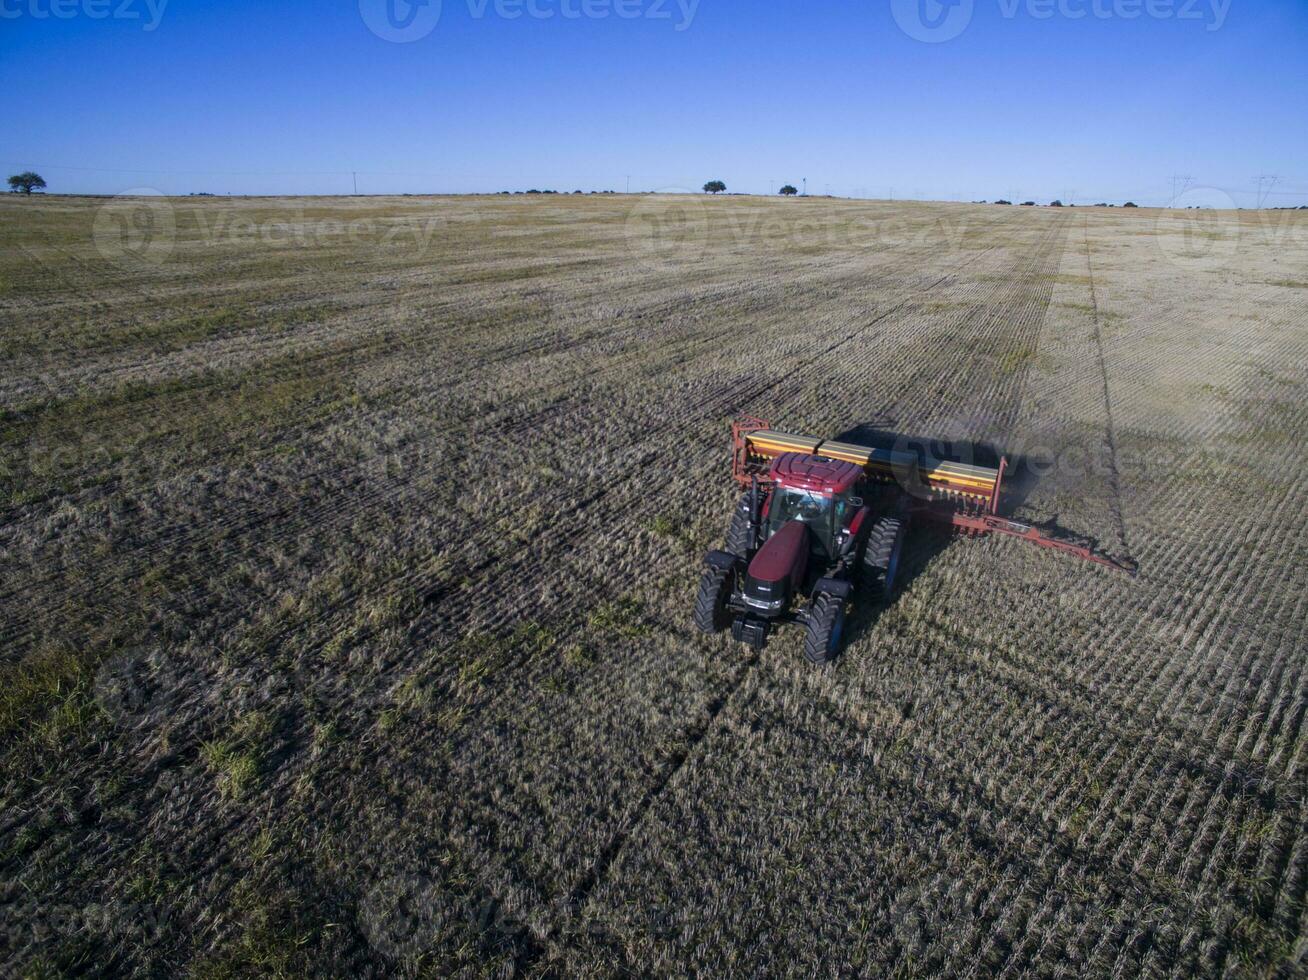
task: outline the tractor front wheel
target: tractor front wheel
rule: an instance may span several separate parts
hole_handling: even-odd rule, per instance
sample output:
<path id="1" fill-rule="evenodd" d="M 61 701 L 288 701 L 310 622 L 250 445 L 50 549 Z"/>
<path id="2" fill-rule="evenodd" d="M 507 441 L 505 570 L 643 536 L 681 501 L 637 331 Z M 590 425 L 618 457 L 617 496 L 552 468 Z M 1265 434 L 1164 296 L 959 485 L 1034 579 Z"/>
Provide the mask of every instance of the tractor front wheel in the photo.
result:
<path id="1" fill-rule="evenodd" d="M 728 607 L 734 584 L 734 574 L 729 570 L 711 567 L 705 571 L 700 585 L 694 610 L 693 619 L 696 626 L 700 631 L 710 634 L 719 633 L 731 625 L 732 616 Z"/>
<path id="2" fill-rule="evenodd" d="M 845 604 L 843 599 L 827 593 L 819 593 L 814 599 L 807 615 L 808 623 L 804 649 L 806 658 L 815 665 L 825 665 L 834 660 L 840 651 L 842 643 L 845 618 Z"/>
<path id="3" fill-rule="evenodd" d="M 742 558 L 746 557 L 752 543 L 750 520 L 751 515 L 750 494 L 746 494 L 740 498 L 734 511 L 726 539 L 726 551 Z"/>

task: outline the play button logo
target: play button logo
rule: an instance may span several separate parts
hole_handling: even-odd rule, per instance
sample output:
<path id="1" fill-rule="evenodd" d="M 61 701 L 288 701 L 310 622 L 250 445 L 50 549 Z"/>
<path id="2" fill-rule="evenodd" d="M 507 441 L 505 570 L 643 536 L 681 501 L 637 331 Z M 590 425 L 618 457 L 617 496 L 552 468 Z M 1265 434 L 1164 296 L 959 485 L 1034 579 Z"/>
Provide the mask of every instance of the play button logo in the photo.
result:
<path id="1" fill-rule="evenodd" d="M 911 38 L 926 43 L 942 43 L 958 37 L 970 24 L 974 8 L 974 0 L 892 0 L 892 13 L 901 30 Z"/>
<path id="2" fill-rule="evenodd" d="M 432 33 L 439 22 L 442 10 L 441 0 L 359 0 L 359 8 L 362 19 L 371 31 L 382 40 L 395 43 L 410 43 L 423 39 Z"/>

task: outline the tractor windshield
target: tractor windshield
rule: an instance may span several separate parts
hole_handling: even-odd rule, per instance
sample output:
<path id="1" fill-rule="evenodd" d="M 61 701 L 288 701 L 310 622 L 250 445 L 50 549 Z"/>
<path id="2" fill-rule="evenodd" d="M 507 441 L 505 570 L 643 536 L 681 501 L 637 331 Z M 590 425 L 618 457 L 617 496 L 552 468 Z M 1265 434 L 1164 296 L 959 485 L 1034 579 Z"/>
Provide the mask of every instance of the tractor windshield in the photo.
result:
<path id="1" fill-rule="evenodd" d="M 827 552 L 832 536 L 833 500 L 818 493 L 788 488 L 778 488 L 770 502 L 768 515 L 771 533 L 775 533 L 788 522 L 797 520 L 809 525 L 822 550 Z"/>

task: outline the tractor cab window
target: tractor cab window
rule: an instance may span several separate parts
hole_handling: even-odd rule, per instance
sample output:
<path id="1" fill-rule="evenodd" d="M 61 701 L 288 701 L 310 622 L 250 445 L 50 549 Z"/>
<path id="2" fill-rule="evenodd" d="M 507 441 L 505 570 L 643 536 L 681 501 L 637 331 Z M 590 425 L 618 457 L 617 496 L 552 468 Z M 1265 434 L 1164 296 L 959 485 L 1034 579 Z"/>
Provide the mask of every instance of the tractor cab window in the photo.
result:
<path id="1" fill-rule="evenodd" d="M 844 528 L 848 522 L 851 509 L 847 500 L 843 498 L 838 498 L 834 501 L 833 512 L 833 524 L 836 529 Z"/>
<path id="2" fill-rule="evenodd" d="M 775 533 L 788 522 L 798 520 L 809 525 L 818 541 L 825 547 L 831 538 L 832 530 L 832 499 L 821 494 L 795 489 L 781 488 L 776 491 L 770 504 L 768 513 L 771 533 Z"/>

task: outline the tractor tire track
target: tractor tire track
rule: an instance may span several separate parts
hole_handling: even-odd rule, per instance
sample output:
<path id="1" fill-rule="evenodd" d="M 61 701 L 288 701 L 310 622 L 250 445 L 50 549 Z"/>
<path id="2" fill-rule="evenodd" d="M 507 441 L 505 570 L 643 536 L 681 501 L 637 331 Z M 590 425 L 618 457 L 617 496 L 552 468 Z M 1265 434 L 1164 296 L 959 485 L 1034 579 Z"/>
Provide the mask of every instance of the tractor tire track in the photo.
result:
<path id="1" fill-rule="evenodd" d="M 1109 478 L 1112 496 L 1109 505 L 1114 518 L 1122 550 L 1121 560 L 1130 567 L 1139 568 L 1138 563 L 1132 555 L 1122 502 L 1123 498 L 1117 452 L 1117 437 L 1099 307 L 1087 224 L 1085 229 L 1084 240 L 1093 322 L 1093 333 L 1102 388 L 1105 418 L 1105 436 L 1108 453 Z"/>

